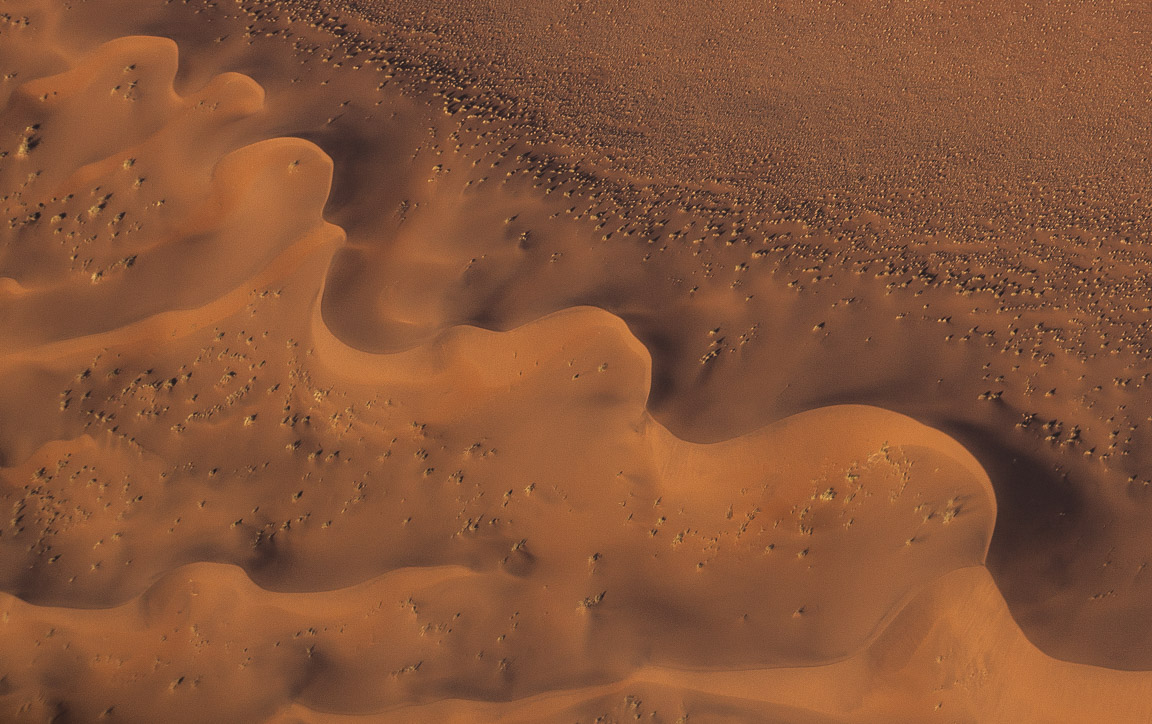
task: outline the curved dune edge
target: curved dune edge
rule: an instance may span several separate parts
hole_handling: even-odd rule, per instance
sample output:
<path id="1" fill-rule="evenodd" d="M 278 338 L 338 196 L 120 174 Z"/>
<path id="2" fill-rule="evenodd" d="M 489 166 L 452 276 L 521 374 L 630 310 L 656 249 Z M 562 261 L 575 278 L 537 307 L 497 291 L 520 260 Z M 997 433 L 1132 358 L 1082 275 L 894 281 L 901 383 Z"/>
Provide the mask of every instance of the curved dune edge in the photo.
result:
<path id="1" fill-rule="evenodd" d="M 36 120 L 23 131 L 36 144 L 4 169 L 9 184 L 28 174 L 19 194 L 27 208 L 36 209 L 17 230 L 14 249 L 36 245 L 36 253 L 7 253 L 3 275 L 8 277 L 2 341 L 7 356 L 33 346 L 37 355 L 65 353 L 78 344 L 99 346 L 138 329 L 185 323 L 164 314 L 184 308 L 184 318 L 208 319 L 221 314 L 271 274 L 284 273 L 271 261 L 292 248 L 296 263 L 309 246 L 343 239 L 343 231 L 321 219 L 324 202 L 331 186 L 331 159 L 314 145 L 300 139 L 278 138 L 229 149 L 237 123 L 260 112 L 265 103 L 262 87 L 236 72 L 219 75 L 194 95 L 181 99 L 172 88 L 178 59 L 175 43 L 162 38 L 132 37 L 109 42 L 71 71 L 22 84 L 12 100 L 14 114 Z M 76 313 L 83 309 L 101 309 L 101 315 Z"/>
<path id="2" fill-rule="evenodd" d="M 835 722 L 944 721 L 971 722 L 1013 722 L 1146 721 L 1152 714 L 1152 679 L 1142 672 L 1119 672 L 1055 660 L 1039 651 L 1021 635 L 985 567 L 972 567 L 955 570 L 932 583 L 906 606 L 879 637 L 857 655 L 835 663 L 802 668 L 737 671 L 687 671 L 654 667 L 641 669 L 622 682 L 543 695 L 520 701 L 497 704 L 451 700 L 362 716 L 328 714 L 293 705 L 270 721 L 310 723 L 430 721 L 459 722 L 480 720 L 498 722 L 561 721 L 601 715 L 630 716 L 661 713 L 667 721 L 699 711 L 721 712 L 745 721 Z"/>
<path id="3" fill-rule="evenodd" d="M 62 703 L 80 719 L 111 711 L 128 720 L 217 716 L 239 721 L 266 718 L 290 701 L 318 710 L 373 711 L 405 721 L 477 717 L 533 720 L 579 712 L 631 713 L 651 697 L 688 712 L 748 707 L 749 691 L 776 691 L 754 714 L 877 720 L 932 701 L 901 672 L 943 644 L 970 642 L 977 659 L 1003 638 L 1044 683 L 1093 673 L 1114 701 L 1139 702 L 1149 677 L 1055 663 L 1026 645 L 982 567 L 995 517 L 995 499 L 984 471 L 955 440 L 901 415 L 863 406 L 823 407 L 727 442 L 702 446 L 677 439 L 646 413 L 652 358 L 619 318 L 595 307 L 566 310 L 506 332 L 452 326 L 428 344 L 392 355 L 369 354 L 340 343 L 321 316 L 324 269 L 343 233 L 320 218 L 332 160 L 306 142 L 277 138 L 225 155 L 206 182 L 216 193 L 186 212 L 238 277 L 206 305 L 154 314 L 107 331 L 61 339 L 32 339 L 0 363 L 89 394 L 61 397 L 62 423 L 29 419 L 23 444 L 12 444 L 0 492 L 24 514 L 5 528 L 6 562 L 0 617 L 12 668 L 1 680 L 0 711 L 30 718 Z M 252 169 L 278 169 L 252 198 L 261 203 L 284 192 L 308 225 L 269 226 L 258 213 L 248 228 L 266 247 L 236 247 L 234 231 L 213 225 L 249 187 Z M 1043 697 L 961 686 L 946 703 L 978 721 L 1005 712 L 1045 719 Z M 174 45 L 135 38 L 105 50 L 118 65 L 128 51 L 154 53 L 174 74 Z M 292 186 L 291 163 L 304 153 L 313 161 L 301 191 Z M 287 370 L 291 391 L 281 400 L 263 369 Z M 1127 715 L 1102 699 L 1076 698 L 1086 712 Z M 64 486 L 74 471 L 92 477 L 91 494 Z M 100 171 L 98 159 L 75 177 L 86 183 Z M 105 522 L 98 513 L 103 502 L 120 504 Z M 159 339 L 164 350 L 139 350 L 143 341 Z M 118 361 L 89 364 L 95 350 Z M 22 298 L 38 286 L 14 280 Z M 654 693 L 617 701 L 630 688 Z M 461 691 L 483 704 L 453 702 Z M 256 341 L 262 324 L 275 344 Z"/>

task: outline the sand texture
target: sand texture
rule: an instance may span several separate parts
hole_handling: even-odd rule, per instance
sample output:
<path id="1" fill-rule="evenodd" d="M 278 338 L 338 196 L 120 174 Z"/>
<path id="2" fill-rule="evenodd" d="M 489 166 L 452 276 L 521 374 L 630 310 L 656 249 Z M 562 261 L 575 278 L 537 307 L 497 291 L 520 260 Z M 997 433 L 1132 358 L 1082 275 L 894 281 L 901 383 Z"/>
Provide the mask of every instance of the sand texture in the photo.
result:
<path id="1" fill-rule="evenodd" d="M 1152 12 L 1147 3 L 735 2 L 702 5 L 635 2 L 124 0 L 11 0 L 0 5 L 0 712 L 0 722 L 518 722 L 948 722 L 1152 722 L 1152 336 Z"/>

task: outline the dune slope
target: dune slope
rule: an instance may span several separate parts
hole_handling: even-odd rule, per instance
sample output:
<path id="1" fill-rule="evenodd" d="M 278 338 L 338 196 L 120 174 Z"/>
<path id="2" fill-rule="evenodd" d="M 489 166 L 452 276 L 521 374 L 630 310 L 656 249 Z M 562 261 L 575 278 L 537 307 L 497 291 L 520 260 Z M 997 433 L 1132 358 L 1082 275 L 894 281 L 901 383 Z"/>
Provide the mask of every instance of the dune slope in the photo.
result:
<path id="1" fill-rule="evenodd" d="M 365 66 L 313 45 L 332 31 L 262 7 L 165 9 L 145 3 L 128 29 L 143 34 L 113 36 L 96 2 L 73 10 L 31 3 L 3 17 L 0 197 L 8 224 L 0 238 L 0 502 L 11 515 L 0 521 L 0 717 L 7 721 L 812 721 L 1148 721 L 1152 676 L 1146 669 L 1148 627 L 1115 628 L 1146 613 L 1145 539 L 1131 536 L 1148 499 L 1134 473 L 1125 488 L 1088 495 L 1081 473 L 1096 465 L 1105 480 L 1139 468 L 1144 458 L 1090 443 L 1120 424 L 1059 387 L 1033 405 L 1004 377 L 1024 363 L 1026 322 L 1042 337 L 1050 310 L 1019 311 L 1006 335 L 963 321 L 971 299 L 920 281 L 885 285 L 820 251 L 836 241 L 828 229 L 764 207 L 718 225 L 691 202 L 613 166 L 579 166 L 580 150 L 529 136 L 515 119 L 400 77 L 430 70 L 418 64 Z M 1087 389 L 1108 366 L 1070 356 L 1048 372 L 1043 351 L 1027 383 Z M 1125 407 L 1128 382 L 1097 397 Z M 1138 448 L 1136 426 L 1110 437 Z M 1083 424 L 1043 418 L 1073 409 Z M 952 350 L 929 365 L 926 347 Z"/>

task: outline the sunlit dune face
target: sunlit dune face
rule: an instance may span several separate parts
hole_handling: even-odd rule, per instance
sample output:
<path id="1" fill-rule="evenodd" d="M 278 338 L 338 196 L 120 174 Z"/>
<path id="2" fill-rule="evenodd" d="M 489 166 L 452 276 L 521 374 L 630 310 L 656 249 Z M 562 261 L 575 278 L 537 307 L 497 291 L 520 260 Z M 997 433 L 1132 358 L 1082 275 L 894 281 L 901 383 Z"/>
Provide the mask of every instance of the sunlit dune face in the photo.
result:
<path id="1" fill-rule="evenodd" d="M 1021 140 L 1020 155 L 1073 126 L 1113 149 L 1144 105 L 1103 126 L 1020 103 L 1031 89 L 1064 108 L 1101 69 L 1070 73 L 1059 91 L 1032 76 L 988 71 L 1008 61 L 1049 78 L 1052 66 L 1012 55 L 1036 31 L 1040 50 L 1072 34 L 1070 9 L 933 8 L 894 26 L 874 3 L 686 9 L 596 3 L 531 7 L 354 4 L 355 13 L 282 5 L 149 4 L 125 19 L 97 1 L 72 8 L 25 3 L 0 15 L 0 208 L 0 508 L 0 719 L 14 721 L 316 722 L 569 721 L 1145 721 L 1152 716 L 1146 613 L 1143 367 L 1067 319 L 1103 299 L 1090 291 L 1057 309 L 1041 280 L 1057 275 L 1086 290 L 1096 278 L 1115 312 L 1132 289 L 1103 282 L 1143 272 L 1145 261 L 1110 231 L 1134 219 L 1104 214 L 1096 231 L 1035 226 L 1066 188 L 1029 211 L 995 195 L 979 235 L 945 198 L 975 189 L 987 145 L 1018 118 L 1050 120 Z M 1075 15 L 1088 30 L 1060 56 L 1098 59 L 1100 43 L 1122 42 L 1139 7 Z M 924 159 L 925 135 L 970 145 L 952 180 L 927 181 L 898 160 Z M 1098 122 L 1115 93 L 1134 87 L 1132 45 L 1116 45 L 1117 81 L 1080 111 Z M 828 179 L 864 167 L 888 170 L 865 195 Z M 1036 232 L 1013 247 L 989 239 L 1024 225 Z M 1116 329 L 1139 325 L 1134 306 Z"/>

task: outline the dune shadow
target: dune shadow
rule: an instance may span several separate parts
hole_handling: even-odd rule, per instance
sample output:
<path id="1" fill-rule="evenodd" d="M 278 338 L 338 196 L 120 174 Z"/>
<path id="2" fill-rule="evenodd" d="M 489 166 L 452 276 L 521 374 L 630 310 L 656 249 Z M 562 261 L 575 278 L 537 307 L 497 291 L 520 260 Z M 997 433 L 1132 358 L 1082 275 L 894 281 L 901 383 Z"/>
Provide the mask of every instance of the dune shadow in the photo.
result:
<path id="1" fill-rule="evenodd" d="M 407 183 L 408 164 L 397 153 L 396 149 L 404 147 L 398 140 L 389 138 L 388 127 L 377 128 L 370 133 L 354 124 L 342 124 L 338 127 L 330 125 L 321 130 L 299 130 L 286 132 L 286 134 L 307 140 L 317 145 L 332 158 L 334 166 L 331 189 L 325 208 L 325 216 L 348 229 L 349 220 L 364 221 L 394 206 L 388 199 L 402 196 L 401 190 Z M 364 194 L 364 188 L 373 188 L 374 194 Z"/>
<path id="2" fill-rule="evenodd" d="M 669 332 L 668 326 L 656 320 L 651 321 L 641 315 L 616 312 L 609 308 L 614 313 L 619 314 L 631 332 L 648 351 L 651 359 L 651 379 L 647 405 L 649 411 L 658 411 L 669 401 L 676 397 L 681 382 L 677 378 L 675 367 L 668 361 L 677 359 L 682 356 L 684 341 L 675 334 Z"/>
<path id="3" fill-rule="evenodd" d="M 1064 475 L 1055 470 L 1052 464 L 1012 443 L 1006 430 L 962 420 L 937 420 L 934 425 L 960 442 L 976 457 L 990 477 L 997 497 L 998 513 L 987 564 L 1000 586 L 1014 592 L 1019 588 L 1001 580 L 1008 568 L 1019 568 L 1021 560 L 1047 560 L 1045 577 L 1060 576 L 1063 566 L 1055 565 L 1064 548 L 1091 522 L 1093 507 L 1090 500 Z"/>

